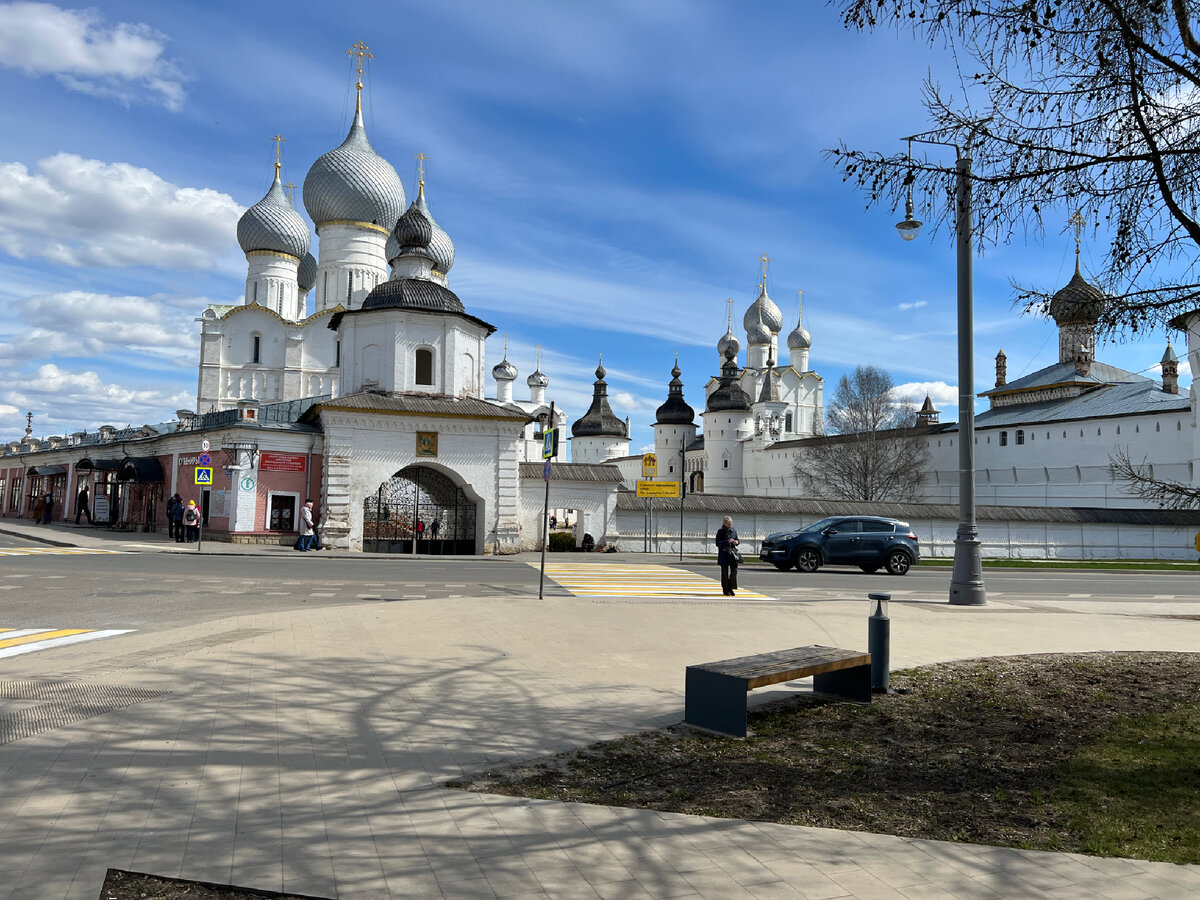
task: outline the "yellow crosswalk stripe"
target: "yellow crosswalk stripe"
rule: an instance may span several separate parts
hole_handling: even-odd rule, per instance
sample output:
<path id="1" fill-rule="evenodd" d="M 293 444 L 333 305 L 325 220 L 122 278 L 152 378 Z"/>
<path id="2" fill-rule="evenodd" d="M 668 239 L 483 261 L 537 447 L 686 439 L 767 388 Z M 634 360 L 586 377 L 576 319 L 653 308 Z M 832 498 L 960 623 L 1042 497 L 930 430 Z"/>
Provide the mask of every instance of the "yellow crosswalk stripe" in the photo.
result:
<path id="1" fill-rule="evenodd" d="M 90 629 L 61 629 L 49 631 L 42 631 L 7 639 L 0 639 L 0 649 L 46 640 L 86 633 Z"/>
<path id="2" fill-rule="evenodd" d="M 690 571 L 661 565 L 546 563 L 546 575 L 573 595 L 586 597 L 591 596 L 697 598 L 724 597 L 719 580 L 696 574 Z M 739 588 L 736 597 L 751 599 L 775 599 L 765 595 Z M 538 569 L 537 564 L 529 563 Z"/>

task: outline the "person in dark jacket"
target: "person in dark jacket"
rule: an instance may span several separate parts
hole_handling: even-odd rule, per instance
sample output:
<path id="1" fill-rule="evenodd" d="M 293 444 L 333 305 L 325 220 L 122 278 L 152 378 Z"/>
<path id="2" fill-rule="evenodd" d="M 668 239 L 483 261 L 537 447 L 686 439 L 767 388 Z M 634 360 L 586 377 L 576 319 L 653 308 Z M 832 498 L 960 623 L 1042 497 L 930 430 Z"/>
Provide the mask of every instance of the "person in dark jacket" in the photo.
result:
<path id="1" fill-rule="evenodd" d="M 715 541 L 718 551 L 718 563 L 721 569 L 721 580 L 724 596 L 734 596 L 737 588 L 737 562 L 729 551 L 739 545 L 738 536 L 730 516 L 726 516 L 716 534 Z"/>
<path id="2" fill-rule="evenodd" d="M 174 498 L 175 502 L 171 509 L 171 520 L 174 531 L 174 537 L 176 542 L 181 543 L 185 542 L 184 514 L 185 506 L 177 493 Z"/>
<path id="3" fill-rule="evenodd" d="M 94 524 L 90 513 L 89 490 L 86 482 L 81 488 L 77 495 L 75 524 L 79 526 L 81 516 L 86 516 L 90 527 Z"/>

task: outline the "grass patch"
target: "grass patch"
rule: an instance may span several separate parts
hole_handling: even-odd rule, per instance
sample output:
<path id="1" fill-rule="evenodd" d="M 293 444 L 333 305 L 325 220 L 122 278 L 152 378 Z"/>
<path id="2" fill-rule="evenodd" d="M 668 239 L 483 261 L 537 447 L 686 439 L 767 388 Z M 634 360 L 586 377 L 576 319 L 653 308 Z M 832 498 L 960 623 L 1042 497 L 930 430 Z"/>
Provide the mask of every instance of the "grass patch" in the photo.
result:
<path id="1" fill-rule="evenodd" d="M 1200 654 L 1149 652 L 1009 657 L 957 662 L 892 673 L 891 686 L 912 692 L 878 697 L 870 706 L 828 702 L 802 695 L 752 710 L 748 739 L 725 738 L 680 727 L 639 734 L 452 783 L 456 787 L 486 792 L 1006 846 L 1200 864 L 1200 816 L 1195 799 L 1200 790 Z"/>

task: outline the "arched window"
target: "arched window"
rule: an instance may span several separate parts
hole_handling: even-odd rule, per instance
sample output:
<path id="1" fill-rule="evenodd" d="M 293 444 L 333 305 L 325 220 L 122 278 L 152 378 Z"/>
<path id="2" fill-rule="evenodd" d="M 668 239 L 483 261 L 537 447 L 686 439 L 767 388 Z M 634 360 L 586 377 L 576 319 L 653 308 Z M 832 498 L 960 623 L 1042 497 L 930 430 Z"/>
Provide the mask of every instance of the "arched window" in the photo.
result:
<path id="1" fill-rule="evenodd" d="M 251 363 L 257 364 L 261 362 L 261 336 L 256 334 L 251 337 Z"/>
<path id="2" fill-rule="evenodd" d="M 1008 431 L 1002 431 L 999 436 L 999 442 L 1000 446 L 1007 446 L 1008 442 Z"/>
<path id="3" fill-rule="evenodd" d="M 433 385 L 433 351 L 427 348 L 419 348 L 415 354 L 415 383 L 419 385 Z"/>
<path id="4" fill-rule="evenodd" d="M 1023 445 L 1025 442 L 1025 435 L 1023 430 L 1016 430 L 1016 445 Z"/>
<path id="5" fill-rule="evenodd" d="M 789 433 L 793 431 L 793 412 L 787 412 L 785 418 L 785 431 Z"/>

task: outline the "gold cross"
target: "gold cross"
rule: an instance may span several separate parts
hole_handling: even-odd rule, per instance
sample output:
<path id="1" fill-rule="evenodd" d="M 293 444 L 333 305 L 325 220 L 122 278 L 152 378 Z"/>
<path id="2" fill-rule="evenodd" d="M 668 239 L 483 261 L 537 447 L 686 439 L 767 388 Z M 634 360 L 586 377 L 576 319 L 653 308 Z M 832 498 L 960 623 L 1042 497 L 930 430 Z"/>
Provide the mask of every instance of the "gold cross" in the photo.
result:
<path id="1" fill-rule="evenodd" d="M 374 56 L 366 43 L 360 40 L 353 45 L 349 50 L 345 51 L 349 56 L 358 56 L 357 67 L 358 80 L 357 87 L 360 91 L 362 87 L 363 58 L 374 59 Z"/>
<path id="2" fill-rule="evenodd" d="M 270 139 L 271 140 L 276 143 L 276 154 L 275 167 L 277 176 L 281 166 L 281 144 L 288 139 L 282 137 L 279 132 Z"/>
<path id="3" fill-rule="evenodd" d="M 1072 225 L 1075 234 L 1076 248 L 1076 255 L 1078 256 L 1080 252 L 1080 240 L 1083 228 L 1086 224 L 1082 214 L 1081 210 L 1077 210 L 1068 218 L 1068 223 Z"/>
<path id="4" fill-rule="evenodd" d="M 762 265 L 762 276 L 764 283 L 767 275 L 767 266 L 770 261 L 770 257 L 764 253 L 760 258 Z"/>
<path id="5" fill-rule="evenodd" d="M 419 172 L 419 184 L 423 186 L 424 180 L 424 170 L 423 163 L 430 159 L 422 153 L 418 153 L 414 158 L 418 160 Z"/>

